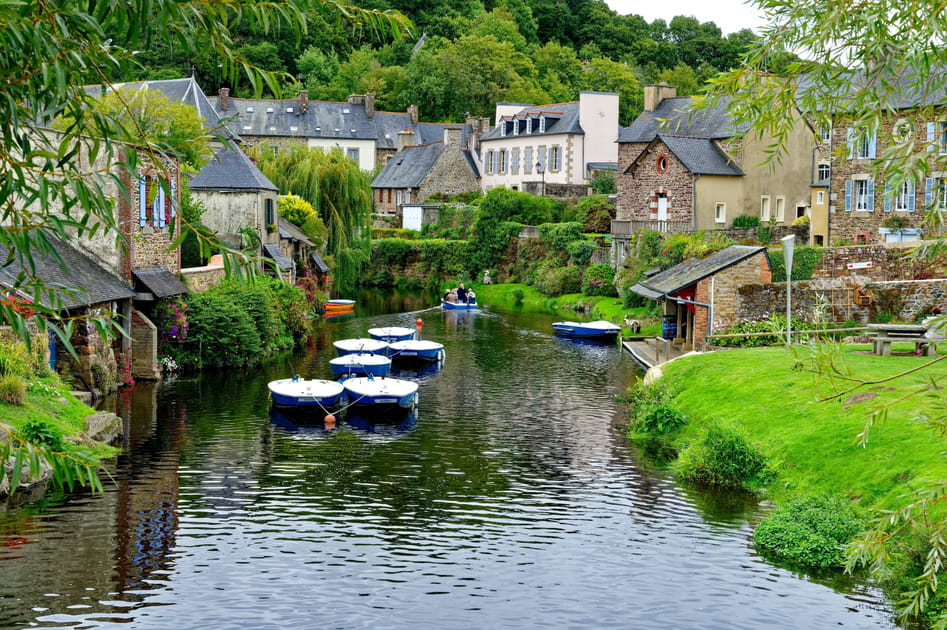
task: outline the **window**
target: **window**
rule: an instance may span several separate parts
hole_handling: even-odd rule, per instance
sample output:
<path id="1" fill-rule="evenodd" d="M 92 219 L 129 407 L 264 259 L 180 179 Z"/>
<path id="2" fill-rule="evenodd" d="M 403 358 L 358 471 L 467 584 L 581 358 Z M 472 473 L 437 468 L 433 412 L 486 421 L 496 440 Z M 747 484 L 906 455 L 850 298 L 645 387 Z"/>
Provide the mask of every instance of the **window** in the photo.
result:
<path id="1" fill-rule="evenodd" d="M 490 149 L 487 153 L 486 168 L 487 173 L 490 174 L 494 172 L 493 161 L 494 163 L 494 151 Z"/>
<path id="2" fill-rule="evenodd" d="M 390 189 L 387 189 L 387 201 L 389 204 L 392 203 L 392 189 L 388 188 Z"/>
<path id="3" fill-rule="evenodd" d="M 884 209 L 885 212 L 895 211 L 906 212 L 913 212 L 915 209 L 915 186 L 913 181 L 904 181 L 900 185 L 893 187 L 887 184 L 885 188 Z"/>
<path id="4" fill-rule="evenodd" d="M 498 151 L 491 151 L 490 157 L 491 161 L 490 172 L 495 174 L 498 173 L 498 168 L 499 158 Z"/>
<path id="5" fill-rule="evenodd" d="M 264 200 L 264 224 L 268 228 L 276 223 L 276 215 L 274 205 L 274 201 L 271 197 Z"/>
<path id="6" fill-rule="evenodd" d="M 347 148 L 347 156 L 351 159 L 357 163 L 359 162 L 359 148 Z"/>
<path id="7" fill-rule="evenodd" d="M 831 168 L 829 163 L 819 163 L 817 169 L 818 167 L 817 176 L 817 181 L 828 181 L 830 177 Z"/>
<path id="8" fill-rule="evenodd" d="M 825 201 L 825 192 L 820 190 L 821 191 L 817 191 L 817 204 L 822 205 L 824 205 Z"/>
<path id="9" fill-rule="evenodd" d="M 176 211 L 175 189 L 177 183 L 172 179 L 169 183 L 153 175 L 139 175 L 139 224 L 142 228 L 149 224 L 157 228 L 164 228 L 175 217 Z"/>
<path id="10" fill-rule="evenodd" d="M 503 150 L 498 151 L 499 157 L 499 173 L 506 173 L 507 169 L 507 153 L 506 149 L 501 149 Z"/>
<path id="11" fill-rule="evenodd" d="M 830 123 L 827 123 L 820 126 L 819 136 L 821 141 L 826 144 L 830 144 L 832 139 L 832 127 Z"/>
<path id="12" fill-rule="evenodd" d="M 849 159 L 874 159 L 876 156 L 876 135 L 874 131 L 864 130 L 860 130 L 853 128 L 849 128 L 847 132 Z"/>
<path id="13" fill-rule="evenodd" d="M 808 207 L 804 205 L 797 205 L 796 207 L 795 218 L 799 218 L 809 215 Z"/>
<path id="14" fill-rule="evenodd" d="M 846 211 L 873 211 L 874 207 L 874 181 L 869 179 L 859 179 L 857 180 L 846 180 L 845 185 L 845 207 Z"/>
<path id="15" fill-rule="evenodd" d="M 533 151 L 532 147 L 526 147 L 524 151 L 524 174 L 531 174 L 533 165 Z"/>
<path id="16" fill-rule="evenodd" d="M 716 202 L 715 207 L 715 223 L 726 224 L 726 204 L 723 202 Z"/>
<path id="17" fill-rule="evenodd" d="M 778 222 L 782 222 L 785 218 L 784 214 L 785 204 L 785 197 L 777 197 L 775 200 L 775 207 L 774 220 Z"/>
<path id="18" fill-rule="evenodd" d="M 768 196 L 761 197 L 760 216 L 761 221 L 770 221 L 770 197 Z"/>
<path id="19" fill-rule="evenodd" d="M 538 160 L 537 172 L 545 172 L 547 169 L 546 157 L 547 149 L 545 146 L 540 146 L 538 149 L 537 161 Z"/>
<path id="20" fill-rule="evenodd" d="M 545 133 L 546 127 L 546 120 L 544 115 L 540 113 L 539 120 L 539 133 Z"/>
<path id="21" fill-rule="evenodd" d="M 500 133 L 501 137 L 505 137 L 507 135 L 506 130 L 506 120 L 501 118 L 498 122 L 498 126 L 500 130 Z"/>
<path id="22" fill-rule="evenodd" d="M 512 127 L 513 135 L 515 136 L 519 135 L 519 133 L 520 121 L 516 118 L 514 118 L 512 122 Z"/>
<path id="23" fill-rule="evenodd" d="M 401 189 L 397 189 L 399 190 L 396 190 L 396 205 L 400 206 L 403 202 L 403 192 Z"/>
<path id="24" fill-rule="evenodd" d="M 561 146 L 554 146 L 550 148 L 550 153 L 551 171 L 557 171 L 561 170 Z"/>
<path id="25" fill-rule="evenodd" d="M 927 122 L 927 140 L 929 144 L 928 150 L 937 152 L 942 154 L 947 153 L 947 121 Z"/>
<path id="26" fill-rule="evenodd" d="M 926 178 L 925 183 L 925 203 L 927 208 L 932 208 L 936 206 L 938 210 L 943 212 L 947 207 L 947 178 L 942 176 L 937 178 Z"/>
<path id="27" fill-rule="evenodd" d="M 510 172 L 513 174 L 518 174 L 519 168 L 520 148 L 514 148 L 511 150 L 510 165 Z"/>

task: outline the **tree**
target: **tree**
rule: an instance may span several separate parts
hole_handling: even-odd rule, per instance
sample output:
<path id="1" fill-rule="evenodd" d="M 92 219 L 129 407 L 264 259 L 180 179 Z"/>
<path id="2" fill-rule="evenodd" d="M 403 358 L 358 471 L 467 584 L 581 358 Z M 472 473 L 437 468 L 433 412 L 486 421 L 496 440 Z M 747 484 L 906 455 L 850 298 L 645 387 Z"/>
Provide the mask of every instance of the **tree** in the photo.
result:
<path id="1" fill-rule="evenodd" d="M 619 106 L 619 124 L 624 125 L 629 125 L 641 111 L 643 106 L 643 91 L 632 68 L 626 64 L 603 58 L 594 58 L 587 64 L 583 76 L 583 89 L 595 91 L 616 92 L 620 95 Z"/>
<path id="2" fill-rule="evenodd" d="M 714 79 L 714 89 L 699 104 L 704 107 L 729 97 L 736 123 L 748 123 L 754 132 L 775 138 L 768 157 L 774 164 L 786 154 L 788 137 L 795 122 L 795 113 L 800 110 L 817 128 L 830 123 L 833 116 L 844 116 L 863 129 L 883 130 L 904 95 L 935 95 L 931 100 L 942 105 L 947 84 L 947 49 L 943 45 L 943 5 L 927 0 L 905 4 L 869 0 L 854 7 L 845 2 L 755 0 L 769 24 L 749 50 L 741 66 Z M 939 480 L 917 490 L 913 501 L 902 509 L 884 515 L 849 551 L 848 566 L 867 565 L 875 575 L 883 575 L 899 557 L 899 546 L 923 538 L 926 549 L 915 550 L 922 566 L 913 588 L 901 603 L 903 616 L 920 616 L 937 593 L 947 557 L 947 520 L 942 509 L 947 495 L 947 481 Z M 897 187 L 907 178 L 917 180 L 932 170 L 943 170 L 947 156 L 923 150 L 924 139 L 898 138 L 888 131 L 887 148 L 871 166 L 876 176 Z M 945 381 L 942 356 L 915 369 L 929 370 L 929 386 L 903 394 L 917 401 L 918 418 L 926 421 L 942 436 L 947 435 Z M 812 369 L 835 383 L 845 383 L 831 400 L 883 384 L 867 375 L 851 375 L 837 364 L 831 346 L 819 346 Z M 863 437 L 867 439 L 869 427 L 885 418 L 888 409 L 880 406 L 871 411 Z M 939 239 L 926 251 L 934 253 L 945 250 L 944 239 Z M 915 113 L 930 117 L 931 107 L 921 105 Z M 942 627 L 947 621 L 942 613 L 938 621 Z M 934 210 L 935 220 L 941 220 L 941 212 Z M 883 380 L 885 384 L 897 381 L 896 377 Z"/>
<path id="3" fill-rule="evenodd" d="M 300 197 L 292 194 L 279 196 L 278 203 L 278 212 L 280 217 L 289 221 L 300 228 L 313 242 L 316 248 L 320 248 L 324 246 L 327 234 L 325 224 L 313 208 L 311 204 Z"/>

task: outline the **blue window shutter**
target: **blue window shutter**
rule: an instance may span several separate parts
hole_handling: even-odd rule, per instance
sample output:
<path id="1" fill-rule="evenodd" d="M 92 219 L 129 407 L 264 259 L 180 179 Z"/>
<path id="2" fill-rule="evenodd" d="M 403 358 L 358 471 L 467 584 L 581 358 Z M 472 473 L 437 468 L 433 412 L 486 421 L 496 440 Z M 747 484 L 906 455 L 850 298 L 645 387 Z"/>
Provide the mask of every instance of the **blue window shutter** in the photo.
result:
<path id="1" fill-rule="evenodd" d="M 845 211 L 849 212 L 852 211 L 852 200 L 853 184 L 852 180 L 845 180 Z"/>
<path id="2" fill-rule="evenodd" d="M 147 181 L 145 177 L 141 175 L 138 176 L 139 188 L 139 223 L 140 227 L 144 227 L 146 225 L 147 215 Z"/>
<path id="3" fill-rule="evenodd" d="M 908 191 L 908 209 L 911 213 L 915 211 L 915 182 L 910 181 Z"/>
<path id="4" fill-rule="evenodd" d="M 867 207 L 869 211 L 874 212 L 875 208 L 874 201 L 874 180 L 868 180 L 867 189 L 868 187 L 868 202 Z"/>
<path id="5" fill-rule="evenodd" d="M 152 209 L 153 225 L 159 228 L 164 228 L 164 214 L 165 192 L 164 188 L 161 182 L 158 178 L 154 178 L 154 185 L 157 186 L 157 192 Z"/>
<path id="6" fill-rule="evenodd" d="M 846 131 L 846 140 L 848 151 L 848 159 L 850 160 L 854 159 L 855 155 L 854 128 L 849 127 Z"/>
<path id="7" fill-rule="evenodd" d="M 933 152 L 936 148 L 935 146 L 936 122 L 927 122 L 927 148 L 928 152 Z"/>
<path id="8" fill-rule="evenodd" d="M 868 157 L 874 159 L 876 156 L 876 152 L 877 134 L 873 133 L 869 139 L 868 153 Z"/>
<path id="9" fill-rule="evenodd" d="M 933 198 L 934 178 L 925 178 L 925 207 L 930 208 L 933 203 Z"/>
<path id="10" fill-rule="evenodd" d="M 173 179 L 171 179 L 170 184 L 170 194 L 171 198 L 170 209 L 170 218 L 174 218 L 176 215 L 176 181 Z"/>
<path id="11" fill-rule="evenodd" d="M 883 200 L 883 212 L 891 212 L 891 201 L 892 195 L 894 190 L 890 184 L 891 183 L 886 182 L 884 191 Z"/>

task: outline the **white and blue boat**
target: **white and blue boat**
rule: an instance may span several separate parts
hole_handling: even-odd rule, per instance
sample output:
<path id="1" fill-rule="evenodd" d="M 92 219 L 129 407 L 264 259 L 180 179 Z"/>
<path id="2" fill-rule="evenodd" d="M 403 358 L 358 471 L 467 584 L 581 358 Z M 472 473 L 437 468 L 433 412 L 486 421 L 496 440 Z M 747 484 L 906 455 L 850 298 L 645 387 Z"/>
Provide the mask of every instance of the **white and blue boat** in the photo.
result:
<path id="1" fill-rule="evenodd" d="M 580 323 L 571 321 L 557 322 L 552 324 L 555 333 L 561 335 L 577 338 L 601 340 L 601 341 L 614 340 L 621 331 L 621 327 L 602 319 L 597 321 Z"/>
<path id="2" fill-rule="evenodd" d="M 355 377 L 344 380 L 342 384 L 347 394 L 350 406 L 363 412 L 378 412 L 405 411 L 415 408 L 417 400 L 418 383 L 406 380 L 387 377 L 378 377 L 366 376 L 364 377 Z"/>
<path id="3" fill-rule="evenodd" d="M 392 342 L 413 339 L 417 331 L 412 328 L 395 326 L 389 327 L 370 328 L 368 332 L 371 338 L 391 343 Z"/>
<path id="4" fill-rule="evenodd" d="M 387 342 L 375 339 L 353 338 L 355 339 L 346 339 L 333 342 L 333 345 L 340 356 L 356 353 L 383 354 L 386 352 L 389 344 Z"/>
<path id="5" fill-rule="evenodd" d="M 388 354 L 394 361 L 400 360 L 429 361 L 434 362 L 443 360 L 444 356 L 444 347 L 441 343 L 425 340 L 406 340 L 389 343 Z"/>
<path id="6" fill-rule="evenodd" d="M 359 353 L 351 353 L 334 358 L 329 361 L 333 376 L 353 375 L 362 376 L 370 375 L 375 376 L 387 376 L 391 365 L 391 359 L 381 354 Z"/>
<path id="7" fill-rule="evenodd" d="M 451 302 L 442 299 L 441 302 L 442 308 L 446 310 L 471 310 L 479 308 L 475 297 L 466 302 Z"/>
<path id="8" fill-rule="evenodd" d="M 336 381 L 317 379 L 306 380 L 295 376 L 269 382 L 268 385 L 273 403 L 278 406 L 285 407 L 318 407 L 327 409 L 339 406 L 344 402 L 344 386 Z"/>

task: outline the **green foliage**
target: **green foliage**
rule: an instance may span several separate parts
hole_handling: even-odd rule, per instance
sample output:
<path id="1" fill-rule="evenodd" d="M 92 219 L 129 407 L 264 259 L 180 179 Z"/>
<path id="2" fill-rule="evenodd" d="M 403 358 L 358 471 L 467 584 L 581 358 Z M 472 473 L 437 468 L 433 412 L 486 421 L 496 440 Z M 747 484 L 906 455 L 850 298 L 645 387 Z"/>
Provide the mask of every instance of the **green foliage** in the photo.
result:
<path id="1" fill-rule="evenodd" d="M 592 257 L 597 246 L 594 241 L 587 239 L 573 241 L 567 244 L 566 249 L 570 259 L 571 264 L 582 267 L 588 265 Z"/>
<path id="2" fill-rule="evenodd" d="M 580 292 L 582 284 L 582 268 L 562 265 L 550 260 L 546 260 L 537 265 L 530 275 L 526 283 L 546 295 L 560 295 Z"/>
<path id="3" fill-rule="evenodd" d="M 766 471 L 766 460 L 758 448 L 752 445 L 734 428 L 712 423 L 699 441 L 690 445 L 682 452 L 677 464 L 677 472 L 684 480 L 700 485 L 738 488 L 754 481 L 761 481 Z"/>
<path id="4" fill-rule="evenodd" d="M 634 426 L 634 430 L 655 436 L 661 436 L 666 435 L 675 431 L 687 424 L 688 419 L 680 410 L 668 405 L 659 405 L 648 408 L 637 420 Z"/>
<path id="5" fill-rule="evenodd" d="M 523 304 L 524 292 L 520 289 L 514 289 L 512 293 L 514 299 L 516 304 Z"/>
<path id="6" fill-rule="evenodd" d="M 541 240 L 548 250 L 557 250 L 563 253 L 567 252 L 569 244 L 578 240 L 584 239 L 581 223 L 575 222 L 567 223 L 546 223 L 542 224 L 537 227 Z"/>
<path id="7" fill-rule="evenodd" d="M 581 288 L 582 293 L 591 296 L 617 296 L 618 294 L 613 283 L 614 279 L 615 273 L 611 266 L 604 264 L 590 265 L 584 272 Z"/>
<path id="8" fill-rule="evenodd" d="M 27 383 L 23 376 L 18 374 L 3 374 L 0 378 L 0 402 L 17 406 L 21 406 L 25 403 L 27 391 Z"/>
<path id="9" fill-rule="evenodd" d="M 32 359 L 30 352 L 25 343 L 17 341 L 12 341 L 4 340 L 0 342 L 0 376 L 14 376 L 25 377 L 29 375 L 31 371 Z"/>
<path id="10" fill-rule="evenodd" d="M 325 224 L 315 211 L 311 203 L 296 195 L 291 193 L 284 195 L 280 195 L 278 199 L 278 213 L 280 217 L 285 219 L 297 226 L 310 238 L 317 249 L 322 248 L 326 242 L 327 232 Z"/>
<path id="11" fill-rule="evenodd" d="M 615 206 L 605 195 L 600 194 L 582 198 L 575 204 L 582 223 L 582 230 L 587 233 L 610 233 L 612 220 L 615 216 Z"/>
<path id="12" fill-rule="evenodd" d="M 464 275 L 468 270 L 469 262 L 473 254 L 471 242 L 462 240 L 426 239 L 419 243 L 420 258 L 430 267 L 432 273 L 442 277 L 455 277 Z"/>
<path id="13" fill-rule="evenodd" d="M 769 243 L 773 241 L 773 230 L 772 226 L 766 226 L 762 225 L 757 227 L 757 238 L 761 243 L 765 244 Z"/>
<path id="14" fill-rule="evenodd" d="M 844 547 L 862 530 L 862 522 L 849 503 L 841 499 L 822 496 L 810 496 L 794 500 L 762 520 L 754 533 L 755 546 L 764 556 L 790 563 L 796 566 L 811 569 L 841 569 L 844 558 Z"/>
<path id="15" fill-rule="evenodd" d="M 759 227 L 761 222 L 760 217 L 755 215 L 740 215 L 733 218 L 732 228 L 750 228 Z"/>
<path id="16" fill-rule="evenodd" d="M 716 346 L 739 347 L 744 348 L 768 346 L 786 344 L 786 320 L 785 315 L 775 313 L 767 320 L 741 322 L 718 334 L 763 333 L 773 333 L 769 335 L 759 335 L 743 337 L 712 338 L 709 344 Z M 793 315 L 792 320 L 792 331 L 816 329 L 816 325 L 805 321 Z"/>
<path id="17" fill-rule="evenodd" d="M 630 434 L 641 433 L 656 437 L 666 435 L 684 426 L 687 422 L 687 417 L 673 406 L 674 391 L 668 384 L 667 379 L 662 379 L 650 384 L 645 384 L 643 380 L 638 381 L 626 390 L 624 395 L 617 397 L 618 401 L 630 405 L 629 430 Z"/>
<path id="18" fill-rule="evenodd" d="M 528 225 L 539 225 L 550 222 L 554 213 L 555 201 L 549 197 L 537 196 L 501 187 L 490 189 L 480 202 L 480 216 L 478 220 L 478 227 L 484 220 L 501 221 L 510 221 Z"/>
<path id="19" fill-rule="evenodd" d="M 792 280 L 810 280 L 815 269 L 822 262 L 823 248 L 804 246 L 796 246 L 793 253 Z M 769 258 L 771 266 L 773 282 L 782 282 L 786 281 L 785 258 L 781 249 L 769 250 Z"/>
<path id="20" fill-rule="evenodd" d="M 415 240 L 419 237 L 419 233 L 415 230 L 404 228 L 382 228 L 372 227 L 372 239 L 390 239 Z"/>
<path id="21" fill-rule="evenodd" d="M 407 240 L 391 238 L 373 241 L 372 246 L 372 255 L 370 264 L 373 268 L 381 266 L 385 268 L 398 267 L 404 267 L 415 249 L 412 242 Z"/>
<path id="22" fill-rule="evenodd" d="M 603 171 L 595 171 L 592 183 L 592 187 L 596 194 L 597 195 L 611 195 L 617 192 L 615 177 L 614 173 L 610 171 Z"/>
<path id="23" fill-rule="evenodd" d="M 28 421 L 21 426 L 18 430 L 18 435 L 31 444 L 47 448 L 56 451 L 63 451 L 67 448 L 61 431 L 47 423 L 42 421 Z"/>

